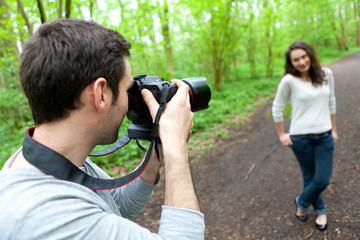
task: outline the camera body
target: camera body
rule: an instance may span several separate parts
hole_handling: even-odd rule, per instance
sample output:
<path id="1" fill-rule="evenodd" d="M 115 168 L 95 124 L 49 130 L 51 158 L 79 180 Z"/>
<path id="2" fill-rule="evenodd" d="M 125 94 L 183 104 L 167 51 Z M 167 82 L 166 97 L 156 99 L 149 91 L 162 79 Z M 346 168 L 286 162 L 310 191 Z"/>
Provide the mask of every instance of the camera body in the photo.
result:
<path id="1" fill-rule="evenodd" d="M 130 139 L 135 139 L 152 141 L 151 133 L 152 129 L 152 118 L 148 108 L 141 94 L 141 89 L 147 89 L 151 91 L 157 101 L 159 102 L 164 88 L 169 88 L 166 102 L 170 101 L 177 91 L 177 86 L 171 82 L 165 81 L 160 77 L 156 76 L 138 75 L 134 77 L 134 85 L 128 90 L 129 108 L 127 114 L 128 118 L 132 123 L 128 129 L 128 134 Z M 202 77 L 192 77 L 190 78 L 182 79 L 190 88 L 189 92 L 190 98 L 191 110 L 194 112 L 206 109 L 208 108 L 208 104 L 211 98 L 211 92 L 209 87 L 206 83 L 206 78 Z"/>

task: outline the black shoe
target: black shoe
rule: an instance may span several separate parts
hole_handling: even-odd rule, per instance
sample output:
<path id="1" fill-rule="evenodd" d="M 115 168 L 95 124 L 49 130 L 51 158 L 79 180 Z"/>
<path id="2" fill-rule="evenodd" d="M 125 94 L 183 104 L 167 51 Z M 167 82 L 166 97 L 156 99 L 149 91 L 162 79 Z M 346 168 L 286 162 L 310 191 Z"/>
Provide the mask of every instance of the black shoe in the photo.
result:
<path id="1" fill-rule="evenodd" d="M 300 216 L 296 214 L 297 212 L 298 207 L 296 202 L 296 198 L 294 201 L 295 207 L 296 205 L 296 210 L 295 215 L 298 220 L 305 222 L 306 221 L 308 217 L 307 214 L 305 214 L 301 216 Z"/>
<path id="2" fill-rule="evenodd" d="M 328 223 L 327 225 L 327 223 L 322 225 L 316 223 L 316 220 L 314 221 L 315 223 L 316 228 L 320 231 L 325 231 L 327 228 Z"/>
<path id="3" fill-rule="evenodd" d="M 327 228 L 327 224 L 321 225 L 320 225 L 315 222 L 315 224 L 316 228 L 320 231 L 325 231 Z"/>

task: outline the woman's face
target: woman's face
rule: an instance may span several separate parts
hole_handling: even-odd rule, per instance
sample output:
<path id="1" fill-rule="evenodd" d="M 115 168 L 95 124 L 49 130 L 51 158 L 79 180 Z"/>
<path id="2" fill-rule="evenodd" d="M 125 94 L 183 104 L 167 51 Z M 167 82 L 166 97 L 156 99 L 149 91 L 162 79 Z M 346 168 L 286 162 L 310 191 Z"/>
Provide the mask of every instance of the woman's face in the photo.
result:
<path id="1" fill-rule="evenodd" d="M 295 49 L 291 51 L 290 56 L 291 62 L 294 68 L 300 72 L 300 73 L 304 73 L 308 71 L 311 65 L 311 61 L 310 58 L 305 50 L 301 49 Z"/>

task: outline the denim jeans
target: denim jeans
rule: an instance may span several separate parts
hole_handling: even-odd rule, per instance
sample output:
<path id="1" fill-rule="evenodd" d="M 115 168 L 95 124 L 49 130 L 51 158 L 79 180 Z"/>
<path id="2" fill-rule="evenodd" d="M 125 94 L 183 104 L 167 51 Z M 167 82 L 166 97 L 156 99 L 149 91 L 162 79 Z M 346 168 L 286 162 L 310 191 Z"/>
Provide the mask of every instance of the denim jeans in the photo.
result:
<path id="1" fill-rule="evenodd" d="M 329 184 L 332 171 L 334 146 L 334 142 L 331 131 L 320 134 L 291 135 L 290 137 L 293 144 L 291 147 L 298 161 L 301 168 L 303 178 L 304 190 L 296 199 L 296 203 L 300 209 L 305 211 L 312 204 L 315 213 L 319 215 L 322 214 L 326 214 L 326 210 L 325 205 L 320 195 L 326 188 Z"/>

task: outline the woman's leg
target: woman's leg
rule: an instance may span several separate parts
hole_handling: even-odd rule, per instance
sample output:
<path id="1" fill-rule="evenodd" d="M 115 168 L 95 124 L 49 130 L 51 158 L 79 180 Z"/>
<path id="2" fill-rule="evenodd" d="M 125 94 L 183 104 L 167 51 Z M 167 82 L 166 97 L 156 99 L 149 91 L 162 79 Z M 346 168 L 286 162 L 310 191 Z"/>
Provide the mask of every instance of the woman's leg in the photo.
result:
<path id="1" fill-rule="evenodd" d="M 328 133 L 320 136 L 317 143 L 314 147 L 315 159 L 315 167 L 314 184 L 316 184 L 321 191 L 318 197 L 314 197 L 313 206 L 315 212 L 319 215 L 326 213 L 325 205 L 320 195 L 330 183 L 330 179 L 332 172 L 333 163 L 334 143 L 331 133 Z"/>
<path id="2" fill-rule="evenodd" d="M 300 196 L 298 201 L 301 208 L 306 208 L 313 204 L 315 212 L 319 215 L 326 214 L 326 210 L 325 205 L 320 195 L 326 188 L 329 184 L 332 170 L 333 157 L 334 143 L 331 134 L 325 134 L 321 135 L 317 135 L 308 137 L 311 143 L 313 151 L 313 172 L 314 170 L 313 178 L 311 182 L 305 186 L 304 190 Z"/>
<path id="3" fill-rule="evenodd" d="M 290 137 L 293 143 L 291 147 L 293 151 L 300 166 L 302 172 L 304 189 L 312 183 L 314 177 L 315 171 L 314 154 L 313 147 L 311 143 L 311 139 L 310 139 L 305 135 L 294 135 Z M 299 208 L 304 211 L 312 204 L 307 202 L 300 198 L 301 194 L 296 198 L 296 202 Z"/>

